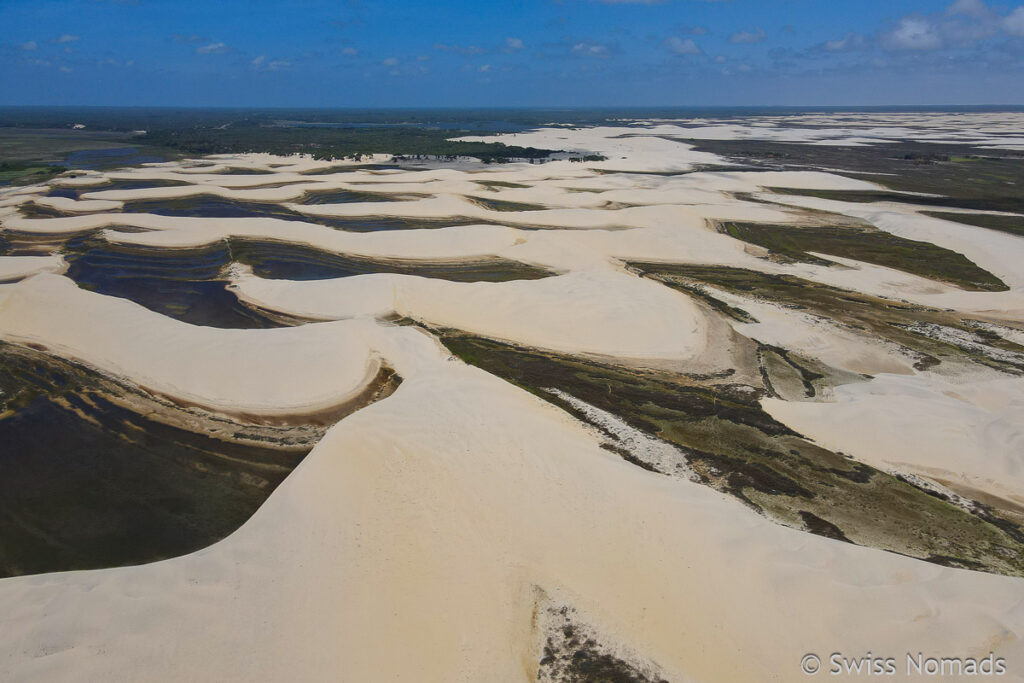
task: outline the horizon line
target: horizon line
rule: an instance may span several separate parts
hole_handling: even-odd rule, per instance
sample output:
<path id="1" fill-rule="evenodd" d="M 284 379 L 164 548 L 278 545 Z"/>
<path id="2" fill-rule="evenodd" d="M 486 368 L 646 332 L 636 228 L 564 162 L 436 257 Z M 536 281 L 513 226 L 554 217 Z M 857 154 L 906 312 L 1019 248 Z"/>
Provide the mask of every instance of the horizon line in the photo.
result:
<path id="1" fill-rule="evenodd" d="M 0 109 L 23 109 L 36 108 L 59 109 L 149 109 L 194 110 L 206 109 L 223 110 L 322 110 L 355 111 L 418 110 L 443 111 L 476 110 L 489 111 L 530 110 L 573 111 L 600 110 L 703 109 L 841 109 L 859 110 L 882 109 L 1024 109 L 1024 103 L 949 104 L 849 104 L 695 104 L 688 105 L 670 104 L 622 105 L 392 105 L 222 105 L 175 105 L 171 104 L 149 105 L 105 104 L 12 104 L 0 103 Z"/>

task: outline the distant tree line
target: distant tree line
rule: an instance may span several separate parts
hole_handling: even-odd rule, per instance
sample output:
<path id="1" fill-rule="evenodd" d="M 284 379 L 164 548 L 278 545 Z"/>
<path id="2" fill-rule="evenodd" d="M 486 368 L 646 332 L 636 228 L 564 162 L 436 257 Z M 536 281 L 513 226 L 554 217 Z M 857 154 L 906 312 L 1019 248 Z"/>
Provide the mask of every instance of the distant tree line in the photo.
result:
<path id="1" fill-rule="evenodd" d="M 345 128 L 234 125 L 222 128 L 192 127 L 155 129 L 133 139 L 138 143 L 173 149 L 190 155 L 231 154 L 235 153 L 308 154 L 319 160 L 331 160 L 359 158 L 377 153 L 388 153 L 399 159 L 417 158 L 452 159 L 459 157 L 473 157 L 488 163 L 500 163 L 515 159 L 543 159 L 555 154 L 555 150 L 506 145 L 498 142 L 460 142 L 449 139 L 465 132 L 438 129 L 361 127 Z"/>

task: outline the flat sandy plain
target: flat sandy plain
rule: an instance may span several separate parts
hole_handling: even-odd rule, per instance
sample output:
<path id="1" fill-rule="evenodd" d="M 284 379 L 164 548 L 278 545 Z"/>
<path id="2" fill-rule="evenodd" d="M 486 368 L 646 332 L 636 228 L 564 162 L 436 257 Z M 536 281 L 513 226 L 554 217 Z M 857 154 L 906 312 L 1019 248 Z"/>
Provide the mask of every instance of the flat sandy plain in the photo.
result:
<path id="1" fill-rule="evenodd" d="M 1012 151 L 1024 146 L 1022 114 L 824 116 L 729 123 L 644 121 L 592 128 L 553 127 L 497 138 L 509 144 L 601 154 L 606 160 L 384 169 L 297 157 L 222 156 L 57 178 L 44 185 L 0 190 L 0 225 L 9 244 L 55 244 L 0 257 L 0 340 L 86 367 L 204 415 L 270 425 L 332 410 L 361 396 L 385 367 L 403 380 L 396 390 L 336 422 L 248 521 L 224 539 L 195 553 L 143 565 L 0 578 L 0 679 L 7 681 L 796 681 L 807 653 L 842 655 L 895 658 L 897 679 L 906 677 L 906 656 L 1005 659 L 1006 681 L 1024 678 L 1024 237 L 932 216 L 912 201 L 853 202 L 780 191 L 886 191 L 872 182 L 820 171 L 751 171 L 678 140 L 750 139 L 848 147 L 912 140 Z M 318 279 L 270 278 L 236 258 L 222 278 L 239 304 L 281 323 L 267 330 L 200 326 L 76 284 L 74 264 L 58 246 L 83 236 L 105 248 L 157 258 L 246 243 L 298 246 L 326 256 L 387 265 L 392 270 Z M 822 227 L 916 250 L 923 242 L 948 270 L 815 251 L 791 259 L 757 243 L 757 226 Z M 282 215 L 208 217 L 134 212 L 133 202 L 190 202 L 196 198 L 273 207 Z M 416 268 L 498 261 L 545 271 L 546 277 L 467 281 L 417 274 Z M 383 216 L 403 229 L 345 229 Z M 344 202 L 310 203 L 310 193 L 350 193 Z M 725 228 L 738 224 L 756 232 L 741 240 Z M 109 189 L 125 180 L 153 186 Z"/>

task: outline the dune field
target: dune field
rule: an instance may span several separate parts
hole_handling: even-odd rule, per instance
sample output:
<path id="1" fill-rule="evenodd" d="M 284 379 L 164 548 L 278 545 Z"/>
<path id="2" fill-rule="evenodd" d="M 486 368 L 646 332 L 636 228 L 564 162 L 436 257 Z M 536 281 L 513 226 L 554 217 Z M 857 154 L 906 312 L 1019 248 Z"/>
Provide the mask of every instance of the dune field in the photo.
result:
<path id="1" fill-rule="evenodd" d="M 1024 148 L 1024 114 L 954 115 L 838 113 L 721 120 L 639 120 L 598 127 L 557 126 L 479 139 L 567 152 L 543 163 L 419 162 L 389 167 L 386 153 L 356 162 L 253 154 L 212 156 L 105 171 L 76 171 L 27 187 L 0 189 L 0 436 L 25 445 L 45 426 L 41 403 L 117 442 L 172 444 L 158 471 L 136 466 L 126 483 L 101 455 L 80 485 L 118 511 L 75 527 L 85 501 L 60 520 L 42 511 L 45 469 L 9 485 L 18 502 L 0 503 L 11 542 L 0 549 L 0 681 L 25 681 L 799 681 L 813 653 L 828 678 L 831 656 L 895 658 L 897 679 L 956 677 L 908 671 L 907 656 L 1003 661 L 1005 680 L 1024 680 L 1024 234 L 971 224 L 977 219 L 1024 220 L 1006 207 L 936 206 L 937 193 L 889 189 L 881 176 L 786 163 L 767 166 L 703 147 L 716 141 L 875 149 L 903 141 L 1014 155 Z M 128 538 L 148 537 L 145 551 L 95 530 L 117 516 Z M 135 515 L 160 522 L 131 531 Z M 156 498 L 132 492 L 167 485 Z"/>

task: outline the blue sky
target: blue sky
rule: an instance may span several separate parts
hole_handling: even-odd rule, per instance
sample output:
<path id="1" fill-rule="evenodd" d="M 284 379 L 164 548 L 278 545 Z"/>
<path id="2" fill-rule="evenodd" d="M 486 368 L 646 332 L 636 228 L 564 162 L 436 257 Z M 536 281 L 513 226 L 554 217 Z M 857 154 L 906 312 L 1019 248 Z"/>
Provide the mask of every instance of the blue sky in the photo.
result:
<path id="1" fill-rule="evenodd" d="M 0 104 L 379 107 L 384 106 L 524 106 L 1024 104 L 1024 4 L 963 0 L 475 0 L 296 0 L 288 2 L 257 0 L 0 0 Z"/>

